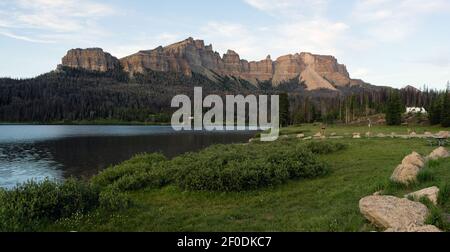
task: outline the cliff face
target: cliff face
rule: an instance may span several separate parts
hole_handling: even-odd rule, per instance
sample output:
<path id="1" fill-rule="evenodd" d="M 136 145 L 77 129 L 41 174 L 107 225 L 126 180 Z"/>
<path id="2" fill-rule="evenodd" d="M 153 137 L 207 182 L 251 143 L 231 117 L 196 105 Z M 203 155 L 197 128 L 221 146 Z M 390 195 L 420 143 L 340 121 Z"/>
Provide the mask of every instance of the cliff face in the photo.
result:
<path id="1" fill-rule="evenodd" d="M 120 64 L 119 60 L 108 53 L 99 48 L 91 48 L 87 49 L 73 49 L 69 51 L 62 59 L 62 65 L 68 67 L 85 69 L 85 70 L 105 72 L 117 68 Z"/>
<path id="2" fill-rule="evenodd" d="M 202 40 L 196 40 L 189 38 L 185 40 L 171 45 L 137 53 L 118 60 L 100 49 L 70 50 L 61 63 L 65 66 L 100 71 L 107 71 L 121 65 L 125 71 L 131 74 L 142 73 L 147 70 L 182 73 L 190 77 L 193 72 L 202 74 L 214 80 L 218 75 L 239 77 L 255 84 L 262 81 L 271 81 L 275 87 L 283 82 L 298 78 L 306 84 L 308 90 L 327 89 L 335 90 L 336 87 L 353 85 L 355 81 L 351 79 L 345 65 L 339 64 L 334 56 L 326 56 L 303 53 L 283 56 L 273 61 L 269 55 L 265 60 L 249 62 L 240 58 L 236 52 L 229 50 L 222 57 L 214 51 L 211 45 L 206 46 Z"/>

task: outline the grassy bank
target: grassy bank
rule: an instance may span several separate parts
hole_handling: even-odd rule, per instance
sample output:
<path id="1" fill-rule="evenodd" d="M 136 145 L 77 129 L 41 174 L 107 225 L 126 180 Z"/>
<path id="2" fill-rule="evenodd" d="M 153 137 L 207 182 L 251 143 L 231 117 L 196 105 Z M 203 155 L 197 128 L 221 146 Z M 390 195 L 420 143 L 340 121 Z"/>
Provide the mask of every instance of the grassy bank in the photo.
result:
<path id="1" fill-rule="evenodd" d="M 401 162 L 402 158 L 413 150 L 426 154 L 433 150 L 422 140 L 375 139 L 373 140 L 337 140 L 349 146 L 346 150 L 321 156 L 322 160 L 331 164 L 331 173 L 325 177 L 294 181 L 279 186 L 247 192 L 229 192 L 225 193 L 209 192 L 195 192 L 182 190 L 175 186 L 168 186 L 161 189 L 150 189 L 137 191 L 130 194 L 135 204 L 132 208 L 110 215 L 98 211 L 91 216 L 68 220 L 48 227 L 48 230 L 117 231 L 371 231 L 376 229 L 365 220 L 359 212 L 358 203 L 360 199 L 388 185 L 388 179 L 397 164 Z M 432 166 L 433 181 L 415 185 L 411 189 L 397 188 L 390 191 L 400 197 L 406 192 L 424 188 L 431 185 L 442 187 L 450 181 L 450 160 L 444 160 Z M 450 205 L 447 200 L 441 207 L 446 213 L 450 212 Z"/>
<path id="2" fill-rule="evenodd" d="M 407 188 L 394 186 L 388 179 L 403 157 L 413 151 L 426 155 L 434 149 L 425 139 L 373 138 L 353 139 L 349 138 L 320 141 L 303 141 L 293 137 L 273 143 L 255 143 L 211 148 L 196 154 L 188 154 L 180 159 L 165 160 L 153 155 L 140 156 L 104 173 L 94 180 L 91 186 L 101 191 L 108 187 L 106 198 L 96 204 L 109 206 L 60 218 L 41 226 L 38 230 L 51 231 L 257 231 L 372 231 L 376 229 L 365 220 L 359 212 L 358 203 L 361 198 L 383 189 L 396 196 L 431 186 L 437 186 L 442 189 L 447 188 L 450 181 L 450 159 L 430 163 L 426 169 L 428 174 L 424 180 Z M 450 213 L 450 203 L 448 199 L 448 192 L 444 192 L 433 219 L 429 222 L 449 231 L 447 224 L 442 224 L 442 213 Z M 329 126 L 327 132 L 346 136 L 356 132 L 365 133 L 366 127 L 347 127 Z M 307 125 L 283 129 L 283 134 L 296 134 L 301 132 L 312 135 L 319 131 L 318 126 Z M 407 134 L 407 127 L 374 127 L 372 133 Z M 114 208 L 114 193 L 127 196 L 131 201 L 131 206 Z M 306 171 L 318 171 L 310 176 L 305 176 L 305 163 L 281 162 L 287 160 L 295 161 L 297 157 L 306 158 L 312 168 Z M 167 173 L 161 173 L 151 167 L 161 161 L 171 167 L 179 167 Z M 269 160 L 275 165 L 266 167 L 264 173 L 255 168 Z M 260 178 L 251 184 L 245 183 L 247 174 Z M 441 128 L 424 128 L 414 130 L 438 132 Z M 193 176 L 177 171 L 192 171 Z M 305 150 L 314 151 L 313 156 L 306 154 Z M 327 168 L 315 169 L 325 163 Z M 267 153 L 277 153 L 273 157 Z M 229 187 L 236 184 L 240 187 Z M 231 179 L 232 184 L 226 184 Z"/>

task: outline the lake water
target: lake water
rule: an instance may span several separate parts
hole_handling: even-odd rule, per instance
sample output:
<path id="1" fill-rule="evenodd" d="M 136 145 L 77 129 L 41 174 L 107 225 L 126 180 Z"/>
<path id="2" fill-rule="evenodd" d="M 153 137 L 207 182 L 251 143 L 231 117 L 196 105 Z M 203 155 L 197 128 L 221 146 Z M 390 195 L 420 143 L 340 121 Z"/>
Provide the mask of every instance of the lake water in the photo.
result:
<path id="1" fill-rule="evenodd" d="M 170 158 L 186 152 L 198 150 L 214 144 L 247 142 L 255 133 L 250 131 L 220 132 L 190 131 L 176 132 L 169 126 L 48 126 L 26 125 L 0 125 L 0 187 L 9 188 L 31 179 L 38 181 L 48 178 L 59 180 L 73 176 L 80 178 L 88 178 L 111 165 L 117 164 L 130 158 L 137 153 L 152 152 L 161 152 Z"/>

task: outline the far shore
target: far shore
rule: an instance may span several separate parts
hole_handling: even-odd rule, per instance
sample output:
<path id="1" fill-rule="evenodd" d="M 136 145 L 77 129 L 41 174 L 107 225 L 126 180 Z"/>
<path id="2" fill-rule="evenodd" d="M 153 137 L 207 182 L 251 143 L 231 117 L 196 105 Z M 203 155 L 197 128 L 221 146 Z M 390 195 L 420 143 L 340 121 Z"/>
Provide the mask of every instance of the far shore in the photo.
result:
<path id="1" fill-rule="evenodd" d="M 81 125 L 79 126 L 88 125 L 111 126 L 169 126 L 172 124 L 163 122 L 160 123 L 156 122 L 140 122 L 134 121 L 130 122 L 118 121 L 97 121 L 93 120 L 95 121 L 65 121 L 43 122 L 0 122 L 0 125 Z"/>

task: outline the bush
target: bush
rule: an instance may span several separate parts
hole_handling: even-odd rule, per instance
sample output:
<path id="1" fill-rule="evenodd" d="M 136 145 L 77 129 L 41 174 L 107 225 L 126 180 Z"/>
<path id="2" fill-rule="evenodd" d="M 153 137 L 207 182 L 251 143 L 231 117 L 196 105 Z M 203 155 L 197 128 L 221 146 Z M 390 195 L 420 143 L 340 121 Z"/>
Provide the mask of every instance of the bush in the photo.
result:
<path id="1" fill-rule="evenodd" d="M 290 146 L 283 144 L 272 144 L 270 145 L 252 145 L 248 146 L 238 145 L 225 146 L 221 145 L 209 148 L 199 153 L 190 153 L 174 159 L 171 163 L 172 169 L 174 172 L 176 183 L 182 188 L 190 190 L 231 191 L 239 191 L 252 190 L 264 187 L 278 185 L 285 182 L 289 179 L 308 178 L 312 178 L 325 174 L 328 170 L 325 164 L 317 160 L 315 156 L 308 150 L 302 147 Z"/>
<path id="2" fill-rule="evenodd" d="M 132 191 L 147 188 L 160 188 L 173 182 L 183 189 L 192 190 L 225 191 L 237 191 L 252 190 L 264 187 L 278 185 L 290 179 L 311 178 L 327 174 L 328 168 L 323 162 L 318 161 L 315 155 L 302 143 L 292 142 L 278 142 L 267 144 L 263 143 L 255 145 L 216 145 L 197 153 L 188 153 L 171 160 L 166 160 L 164 156 L 156 154 L 139 155 L 128 161 L 116 166 L 107 169 L 92 179 L 92 184 L 101 188 L 112 186 L 120 192 Z M 327 143 L 325 147 L 313 146 L 319 149 L 326 149 L 327 153 L 344 148 L 342 144 Z"/>
<path id="3" fill-rule="evenodd" d="M 140 154 L 125 162 L 119 165 L 106 169 L 96 176 L 92 178 L 91 182 L 95 185 L 104 188 L 114 184 L 120 191 L 136 190 L 146 187 L 151 187 L 158 188 L 168 183 L 167 176 L 164 163 L 165 163 L 166 159 L 162 154 Z"/>
<path id="4" fill-rule="evenodd" d="M 131 203 L 131 201 L 129 197 L 114 186 L 109 186 L 100 193 L 99 197 L 100 207 L 106 210 L 112 211 L 121 210 L 127 208 Z"/>
<path id="5" fill-rule="evenodd" d="M 86 183 L 72 179 L 70 179 L 63 183 L 58 183 L 47 180 L 40 183 L 34 182 L 27 182 L 9 191 L 2 190 L 0 194 L 0 230 L 5 231 L 30 231 L 47 221 L 54 221 L 60 218 L 69 217 L 76 213 L 84 213 L 98 207 L 98 195 L 99 191 Z"/>
<path id="6" fill-rule="evenodd" d="M 306 145 L 309 150 L 315 154 L 328 154 L 345 149 L 347 147 L 345 144 L 339 143 L 334 143 L 326 141 L 313 141 L 315 142 L 311 142 Z"/>

